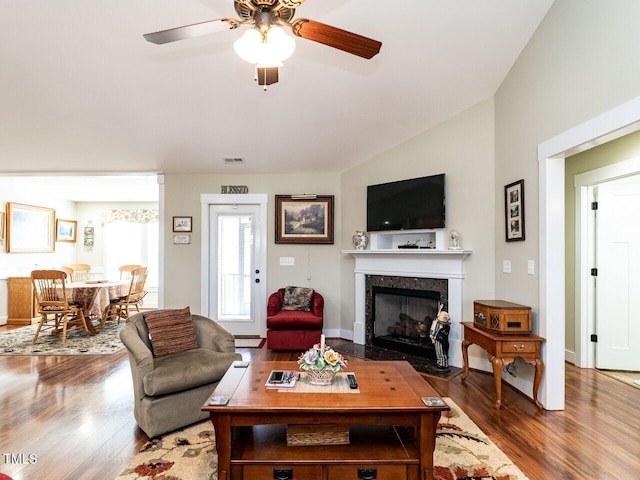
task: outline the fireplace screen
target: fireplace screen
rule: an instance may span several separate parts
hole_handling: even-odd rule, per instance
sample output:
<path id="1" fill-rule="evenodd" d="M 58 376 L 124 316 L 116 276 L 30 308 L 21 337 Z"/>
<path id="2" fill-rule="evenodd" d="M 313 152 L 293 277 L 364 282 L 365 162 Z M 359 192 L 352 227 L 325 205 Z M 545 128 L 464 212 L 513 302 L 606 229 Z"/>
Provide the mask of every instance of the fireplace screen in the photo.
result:
<path id="1" fill-rule="evenodd" d="M 433 352 L 433 345 L 428 335 L 432 320 L 437 316 L 440 299 L 440 292 L 381 287 L 373 287 L 373 344 L 379 346 L 409 353 L 435 358 Z"/>

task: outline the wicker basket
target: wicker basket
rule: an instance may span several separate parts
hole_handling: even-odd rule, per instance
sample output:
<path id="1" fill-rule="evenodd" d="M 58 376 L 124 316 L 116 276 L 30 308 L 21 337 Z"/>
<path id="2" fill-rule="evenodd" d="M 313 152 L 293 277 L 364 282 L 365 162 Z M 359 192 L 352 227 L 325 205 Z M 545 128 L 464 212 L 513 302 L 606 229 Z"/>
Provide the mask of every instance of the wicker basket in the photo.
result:
<path id="1" fill-rule="evenodd" d="M 287 446 L 305 446 L 328 445 L 342 445 L 350 443 L 349 434 L 349 425 L 287 425 Z"/>
<path id="2" fill-rule="evenodd" d="M 309 383 L 316 385 L 328 385 L 332 384 L 337 373 L 330 369 L 324 369 L 322 370 L 309 370 L 305 373 L 307 373 L 309 379 Z"/>

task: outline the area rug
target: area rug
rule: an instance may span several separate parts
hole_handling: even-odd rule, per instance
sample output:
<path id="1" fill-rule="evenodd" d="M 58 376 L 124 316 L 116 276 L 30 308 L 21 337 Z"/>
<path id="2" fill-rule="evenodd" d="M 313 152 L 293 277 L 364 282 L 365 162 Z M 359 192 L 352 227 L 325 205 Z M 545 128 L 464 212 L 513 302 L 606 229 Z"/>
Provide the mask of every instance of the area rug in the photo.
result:
<path id="1" fill-rule="evenodd" d="M 93 335 L 88 335 L 83 331 L 73 329 L 67 332 L 67 338 L 64 344 L 61 340 L 61 334 L 52 335 L 49 329 L 41 332 L 35 345 L 33 341 L 37 325 L 32 325 L 0 333 L 0 355 L 104 355 L 116 353 L 124 348 L 119 338 L 119 332 L 125 323 L 108 322 L 100 333 Z"/>
<path id="2" fill-rule="evenodd" d="M 235 337 L 235 348 L 262 348 L 267 339 L 263 338 L 249 338 Z"/>
<path id="3" fill-rule="evenodd" d="M 436 448 L 434 454 L 434 480 L 459 480 L 463 479 L 486 480 L 529 480 L 486 436 L 451 399 L 445 398 L 446 403 L 451 407 L 451 411 L 443 414 L 437 427 Z M 158 480 L 162 479 L 181 480 L 217 480 L 217 456 L 215 452 L 215 440 L 212 425 L 208 420 L 167 435 L 150 440 L 133 459 L 122 473 L 118 476 L 116 480 Z"/>

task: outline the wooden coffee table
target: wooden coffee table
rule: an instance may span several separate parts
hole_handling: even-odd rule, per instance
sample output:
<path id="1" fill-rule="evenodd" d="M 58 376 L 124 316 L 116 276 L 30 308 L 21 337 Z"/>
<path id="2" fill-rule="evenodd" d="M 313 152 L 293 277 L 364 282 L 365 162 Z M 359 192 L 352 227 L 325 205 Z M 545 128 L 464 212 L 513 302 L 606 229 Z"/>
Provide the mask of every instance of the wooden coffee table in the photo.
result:
<path id="1" fill-rule="evenodd" d="M 209 412 L 215 429 L 219 480 L 261 479 L 330 480 L 361 479 L 394 480 L 432 480 L 436 427 L 442 411 L 450 410 L 448 406 L 426 407 L 421 398 L 438 397 L 437 392 L 405 361 L 375 361 L 351 362 L 347 371 L 355 373 L 358 383 L 358 391 L 339 393 L 307 393 L 266 389 L 264 385 L 271 370 L 298 370 L 297 362 L 257 361 L 244 368 L 231 367 L 211 395 L 229 398 L 225 406 L 205 404 L 202 409 Z M 287 425 L 325 426 L 330 425 L 349 426 L 349 445 L 287 446 Z"/>

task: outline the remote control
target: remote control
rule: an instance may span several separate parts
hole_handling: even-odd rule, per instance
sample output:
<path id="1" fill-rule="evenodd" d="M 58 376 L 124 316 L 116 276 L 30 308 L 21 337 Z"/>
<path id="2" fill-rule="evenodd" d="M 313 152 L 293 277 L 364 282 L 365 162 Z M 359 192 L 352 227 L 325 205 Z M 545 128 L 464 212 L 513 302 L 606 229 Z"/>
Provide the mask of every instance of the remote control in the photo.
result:
<path id="1" fill-rule="evenodd" d="M 356 389 L 359 387 L 358 386 L 355 375 L 351 373 L 350 373 L 348 374 L 347 375 L 347 380 L 351 389 Z"/>

